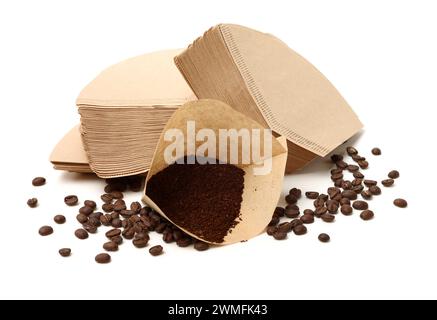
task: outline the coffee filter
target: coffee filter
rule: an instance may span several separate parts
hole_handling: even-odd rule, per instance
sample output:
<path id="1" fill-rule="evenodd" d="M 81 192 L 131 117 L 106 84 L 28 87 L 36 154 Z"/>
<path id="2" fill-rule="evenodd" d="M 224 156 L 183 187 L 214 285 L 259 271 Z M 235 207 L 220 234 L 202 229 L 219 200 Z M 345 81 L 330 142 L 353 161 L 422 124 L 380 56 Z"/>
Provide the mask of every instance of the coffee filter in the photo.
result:
<path id="1" fill-rule="evenodd" d="M 186 233 L 197 239 L 214 244 L 230 244 L 250 239 L 263 231 L 271 219 L 281 193 L 285 167 L 287 159 L 287 147 L 285 138 L 281 137 L 276 138 L 270 134 L 272 141 L 272 154 L 261 159 L 265 160 L 271 157 L 272 165 L 272 171 L 265 175 L 254 175 L 254 169 L 260 165 L 252 161 L 247 164 L 241 163 L 242 143 L 238 144 L 240 162 L 235 165 L 245 171 L 244 180 L 244 187 L 240 212 L 236 226 L 230 230 L 221 243 L 212 242 L 207 239 L 200 238 L 186 229 L 171 221 Z M 146 193 L 148 181 L 156 174 L 169 166 L 164 157 L 164 151 L 174 141 L 164 141 L 165 131 L 172 129 L 180 129 L 184 134 L 184 140 L 179 142 L 184 144 L 184 156 L 193 156 L 187 153 L 187 121 L 195 121 L 196 132 L 204 128 L 213 130 L 218 137 L 219 129 L 258 129 L 263 130 L 263 126 L 250 118 L 237 111 L 221 101 L 205 99 L 187 103 L 174 113 L 165 127 L 158 142 L 147 178 L 144 192 L 143 201 L 166 219 L 171 220 L 154 202 Z M 203 141 L 196 141 L 196 149 L 203 144 Z M 225 160 L 222 155 L 217 154 L 216 159 Z M 261 155 L 264 155 L 264 149 L 261 144 Z M 230 143 L 228 143 L 228 156 L 230 153 Z M 217 141 L 216 150 L 219 150 Z"/>

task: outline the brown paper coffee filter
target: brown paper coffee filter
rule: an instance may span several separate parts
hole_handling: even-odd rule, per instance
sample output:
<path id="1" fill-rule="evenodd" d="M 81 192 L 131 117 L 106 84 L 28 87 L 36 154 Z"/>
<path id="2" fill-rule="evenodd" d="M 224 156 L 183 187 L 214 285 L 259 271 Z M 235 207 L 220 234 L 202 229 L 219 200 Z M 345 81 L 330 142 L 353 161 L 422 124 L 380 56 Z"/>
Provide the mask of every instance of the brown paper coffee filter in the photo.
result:
<path id="1" fill-rule="evenodd" d="M 270 173 L 265 175 L 254 175 L 253 169 L 258 165 L 252 161 L 248 164 L 244 164 L 240 161 L 236 166 L 244 170 L 244 188 L 238 224 L 226 235 L 223 242 L 219 243 L 209 242 L 216 244 L 229 244 L 249 239 L 261 233 L 268 223 L 277 204 L 282 188 L 282 183 L 287 156 L 287 149 L 286 140 L 282 137 L 276 138 L 270 134 L 272 141 L 272 155 L 262 159 L 272 158 L 272 169 Z M 157 173 L 169 166 L 164 158 L 164 151 L 173 141 L 164 141 L 164 135 L 167 130 L 178 129 L 184 133 L 184 156 L 191 156 L 187 152 L 187 121 L 195 121 L 196 133 L 201 129 L 212 129 L 218 137 L 219 129 L 260 129 L 264 129 L 260 124 L 220 101 L 207 99 L 187 103 L 174 113 L 165 127 L 158 142 L 146 182 L 145 193 L 147 189 L 147 182 Z M 146 193 L 142 200 L 160 214 L 171 221 Z M 180 228 L 193 237 L 203 241 L 208 241 L 199 237 L 176 224 Z M 238 153 L 241 161 L 242 147 L 240 142 Z M 204 141 L 196 141 L 196 150 Z M 217 154 L 216 159 L 225 160 Z M 261 154 L 265 154 L 262 147 Z M 228 143 L 228 156 L 230 152 Z"/>

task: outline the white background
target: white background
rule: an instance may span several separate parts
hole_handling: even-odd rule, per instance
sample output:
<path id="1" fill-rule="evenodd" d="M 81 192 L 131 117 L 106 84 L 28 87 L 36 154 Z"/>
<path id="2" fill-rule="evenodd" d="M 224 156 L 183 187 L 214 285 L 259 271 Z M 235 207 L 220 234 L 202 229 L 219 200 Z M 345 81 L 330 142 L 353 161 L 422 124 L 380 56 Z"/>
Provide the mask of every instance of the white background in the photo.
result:
<path id="1" fill-rule="evenodd" d="M 435 128 L 437 56 L 436 33 L 437 25 L 435 1 L 217 1 L 40 1 L 1 1 L 0 6 L 0 41 L 1 165 L 0 298 L 87 298 L 180 299 L 231 298 L 252 299 L 357 298 L 437 298 L 437 260 L 436 256 L 437 216 L 435 202 Z M 102 251 L 103 231 L 86 241 L 77 240 L 74 236 L 76 209 L 63 205 L 64 195 L 75 193 L 83 200 L 87 198 L 98 199 L 104 183 L 94 178 L 54 171 L 48 161 L 49 154 L 56 143 L 79 119 L 74 103 L 78 92 L 102 69 L 125 58 L 164 48 L 184 47 L 210 27 L 221 22 L 232 22 L 275 34 L 319 68 L 336 86 L 359 115 L 366 127 L 356 145 L 371 162 L 368 177 L 380 180 L 394 167 L 402 173 L 394 188 L 383 190 L 383 194 L 370 204 L 376 215 L 374 221 L 362 222 L 356 213 L 350 217 L 339 216 L 334 224 L 319 222 L 309 226 L 309 234 L 301 237 L 290 235 L 288 241 L 278 242 L 264 234 L 248 242 L 201 252 L 164 244 L 166 254 L 156 258 L 126 242 L 109 265 L 96 265 L 94 255 Z M 328 163 L 319 161 L 300 173 L 286 177 L 284 193 L 293 186 L 321 190 L 329 186 Z M 42 238 L 37 231 L 42 224 L 53 224 L 52 217 L 59 213 L 66 214 L 68 223 L 56 227 L 53 236 Z M 391 203 L 398 195 L 409 200 L 409 209 L 395 208 Z M 46 175 L 48 184 L 38 189 L 31 186 L 32 177 Z M 63 246 L 72 247 L 74 255 L 67 259 L 61 258 L 56 251 Z M 41 200 L 38 209 L 27 209 L 26 200 L 34 195 Z M 332 238 L 331 244 L 322 244 L 316 239 L 319 232 L 328 232 Z M 370 155 L 370 149 L 375 146 L 382 148 L 383 156 L 377 158 Z M 163 244 L 159 237 L 152 237 L 151 244 Z M 139 200 L 139 194 L 130 194 L 128 200 Z"/>

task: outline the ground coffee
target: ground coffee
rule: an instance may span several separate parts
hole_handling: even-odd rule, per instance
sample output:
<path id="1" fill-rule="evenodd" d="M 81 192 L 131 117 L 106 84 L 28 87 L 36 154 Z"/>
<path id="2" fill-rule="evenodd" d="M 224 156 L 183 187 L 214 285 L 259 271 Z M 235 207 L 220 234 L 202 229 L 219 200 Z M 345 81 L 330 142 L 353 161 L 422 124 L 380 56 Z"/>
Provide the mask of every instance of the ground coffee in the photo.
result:
<path id="1" fill-rule="evenodd" d="M 196 164 L 173 164 L 156 174 L 148 181 L 146 193 L 162 210 L 173 222 L 199 237 L 207 241 L 219 243 L 223 242 L 225 237 L 235 226 L 240 213 L 244 183 L 244 171 L 236 166 L 228 164 Z M 188 162 L 185 157 L 184 163 Z"/>

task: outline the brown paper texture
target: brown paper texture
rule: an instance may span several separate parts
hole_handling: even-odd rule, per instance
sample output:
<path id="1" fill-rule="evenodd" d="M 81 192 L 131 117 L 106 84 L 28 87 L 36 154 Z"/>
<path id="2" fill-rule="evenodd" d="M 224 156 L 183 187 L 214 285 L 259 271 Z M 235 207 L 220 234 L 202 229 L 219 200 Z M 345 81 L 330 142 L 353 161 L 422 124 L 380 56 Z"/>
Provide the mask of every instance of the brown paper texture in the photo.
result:
<path id="1" fill-rule="evenodd" d="M 272 169 L 269 175 L 254 175 L 253 168 L 258 165 L 254 163 L 246 164 L 240 163 L 236 165 L 245 171 L 244 182 L 243 201 L 241 205 L 240 218 L 242 219 L 225 238 L 223 244 L 228 244 L 250 239 L 262 232 L 267 225 L 271 218 L 280 196 L 282 188 L 282 184 L 287 156 L 287 147 L 284 137 L 275 138 L 271 135 L 272 143 Z M 221 101 L 207 99 L 187 103 L 174 113 L 164 129 L 157 146 L 146 181 L 146 192 L 148 179 L 168 166 L 164 158 L 164 151 L 172 142 L 164 140 L 165 131 L 176 128 L 186 133 L 187 121 L 195 120 L 196 124 L 196 131 L 205 128 L 212 129 L 218 135 L 218 129 L 229 129 L 233 128 L 238 130 L 242 128 L 253 129 L 263 129 L 263 127 L 253 120 L 243 115 Z M 171 221 L 159 207 L 145 194 L 142 201 Z M 185 155 L 189 156 L 186 145 L 187 140 L 185 135 L 184 144 Z M 195 238 L 199 238 L 188 230 L 180 228 Z M 196 142 L 196 149 L 202 142 Z M 241 156 L 241 144 L 239 152 Z"/>

